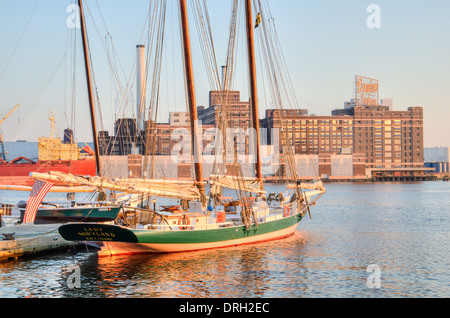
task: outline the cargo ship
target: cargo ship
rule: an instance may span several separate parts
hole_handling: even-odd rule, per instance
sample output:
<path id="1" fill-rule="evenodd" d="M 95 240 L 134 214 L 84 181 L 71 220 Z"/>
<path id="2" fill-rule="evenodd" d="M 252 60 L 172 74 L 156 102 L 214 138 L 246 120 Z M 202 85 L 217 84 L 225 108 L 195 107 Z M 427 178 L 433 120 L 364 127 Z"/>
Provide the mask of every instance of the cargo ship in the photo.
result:
<path id="1" fill-rule="evenodd" d="M 30 172 L 37 172 L 44 173 L 54 171 L 69 173 L 74 175 L 91 176 L 96 176 L 96 163 L 93 150 L 87 145 L 83 148 L 79 147 L 78 144 L 73 142 L 73 135 L 71 130 L 66 129 L 64 135 L 64 139 L 59 138 L 55 132 L 55 120 L 54 115 L 49 116 L 52 132 L 51 137 L 38 137 L 38 160 L 36 161 L 30 159 L 23 156 L 18 157 L 8 162 L 4 159 L 5 157 L 0 158 L 0 185 L 33 186 L 35 179 L 30 177 Z"/>

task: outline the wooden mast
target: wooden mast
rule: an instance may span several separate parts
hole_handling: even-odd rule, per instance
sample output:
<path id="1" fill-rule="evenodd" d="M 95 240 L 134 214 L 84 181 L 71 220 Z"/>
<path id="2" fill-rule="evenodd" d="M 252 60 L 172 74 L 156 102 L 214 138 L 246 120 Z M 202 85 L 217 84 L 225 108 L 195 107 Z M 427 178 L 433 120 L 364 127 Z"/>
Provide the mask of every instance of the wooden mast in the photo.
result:
<path id="1" fill-rule="evenodd" d="M 256 178 L 260 181 L 262 181 L 261 159 L 260 142 L 260 135 L 258 101 L 257 91 L 256 68 L 255 57 L 253 24 L 251 0 L 245 0 L 247 40 L 248 52 L 250 81 L 251 99 L 252 123 L 255 130 L 256 136 L 256 154 L 257 158 L 255 165 Z"/>
<path id="2" fill-rule="evenodd" d="M 180 0 L 180 11 L 183 41 L 184 62 L 185 66 L 186 80 L 190 116 L 192 141 L 192 152 L 194 160 L 194 164 L 196 184 L 200 192 L 204 204 L 206 204 L 205 188 L 203 176 L 202 161 L 200 150 L 200 146 L 198 138 L 198 116 L 196 102 L 193 69 L 192 60 L 190 39 L 188 19 L 186 0 Z"/>
<path id="3" fill-rule="evenodd" d="M 82 0 L 78 0 L 80 14 L 81 30 L 83 43 L 85 62 L 86 76 L 87 82 L 88 94 L 90 106 L 91 124 L 93 135 L 94 142 L 96 163 L 97 171 L 97 175 L 101 177 L 101 172 L 100 155 L 96 124 L 94 103 L 93 92 L 91 81 L 91 74 L 89 58 L 89 54 L 87 40 L 85 22 L 83 10 Z"/>

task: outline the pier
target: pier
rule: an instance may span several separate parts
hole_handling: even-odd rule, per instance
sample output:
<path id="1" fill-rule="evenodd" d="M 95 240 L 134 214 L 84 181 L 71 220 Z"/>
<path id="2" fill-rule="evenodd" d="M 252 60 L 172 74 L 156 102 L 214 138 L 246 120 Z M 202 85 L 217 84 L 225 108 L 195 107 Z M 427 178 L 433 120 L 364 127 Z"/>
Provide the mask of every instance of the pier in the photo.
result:
<path id="1" fill-rule="evenodd" d="M 18 257 L 29 256 L 46 252 L 50 252 L 67 249 L 78 244 L 64 240 L 58 232 L 59 224 L 43 225 L 32 225 L 18 225 L 2 227 L 0 229 L 0 261 L 20 258 Z"/>

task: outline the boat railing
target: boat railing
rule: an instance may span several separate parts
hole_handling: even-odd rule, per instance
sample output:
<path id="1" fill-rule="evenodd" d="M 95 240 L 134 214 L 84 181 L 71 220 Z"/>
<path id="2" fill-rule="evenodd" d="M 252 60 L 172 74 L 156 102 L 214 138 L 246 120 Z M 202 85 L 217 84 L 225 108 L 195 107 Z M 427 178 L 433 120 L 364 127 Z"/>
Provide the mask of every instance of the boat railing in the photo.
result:
<path id="1" fill-rule="evenodd" d="M 225 222 L 223 223 L 196 224 L 184 225 L 178 225 L 162 224 L 146 225 L 145 224 L 144 229 L 149 229 L 157 231 L 159 230 L 162 231 L 172 230 L 177 231 L 186 231 L 214 229 L 229 227 L 237 226 L 240 225 L 234 222 Z"/>
<path id="2" fill-rule="evenodd" d="M 165 213 L 144 209 L 127 207 L 124 220 L 127 226 L 158 231 L 169 230 L 197 230 L 214 229 L 237 226 L 241 226 L 242 222 L 239 213 L 227 213 L 225 218 L 220 222 L 215 216 L 212 211 L 213 216 L 199 213 Z M 259 210 L 255 207 L 255 215 L 258 223 L 269 221 L 275 221 L 296 214 L 295 209 L 292 204 L 281 204 L 277 206 L 266 207 Z M 181 220 L 181 216 L 186 216 L 188 221 Z"/>
<path id="3" fill-rule="evenodd" d="M 146 214 L 151 214 L 155 212 L 146 212 L 140 211 L 140 228 L 158 231 L 170 230 L 179 231 L 215 229 L 238 226 L 242 226 L 242 221 L 239 215 L 228 216 L 225 222 L 217 222 L 215 218 L 208 217 L 207 215 L 194 217 L 190 218 L 188 224 L 184 224 L 181 222 L 175 222 L 172 218 L 171 222 L 167 219 L 161 220 L 159 217 L 157 222 L 153 223 L 150 222 L 148 217 L 141 217 Z M 287 215 L 284 207 L 278 207 L 269 211 L 269 209 L 256 213 L 256 217 L 259 223 L 267 221 L 274 221 L 282 219 L 289 216 L 292 216 L 296 213 L 291 209 Z"/>

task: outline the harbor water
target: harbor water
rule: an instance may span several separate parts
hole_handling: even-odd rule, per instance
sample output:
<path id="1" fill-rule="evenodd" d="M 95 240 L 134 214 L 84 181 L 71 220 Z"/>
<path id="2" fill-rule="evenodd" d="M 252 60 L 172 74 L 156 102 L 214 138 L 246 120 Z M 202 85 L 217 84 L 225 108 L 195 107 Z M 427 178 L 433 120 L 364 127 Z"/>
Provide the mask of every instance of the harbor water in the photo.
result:
<path id="1" fill-rule="evenodd" d="M 375 298 L 450 297 L 449 257 L 450 253 L 449 235 L 450 223 L 450 182 L 438 182 L 412 183 L 334 183 L 326 185 L 328 191 L 311 210 L 312 218 L 307 217 L 300 223 L 294 236 L 281 240 L 246 246 L 180 254 L 125 256 L 98 258 L 94 249 L 88 247 L 0 263 L 0 298 L 15 298 L 33 297 L 40 298 L 107 298 L 124 297 L 147 298 Z M 13 203 L 26 198 L 26 193 L 0 191 L 0 203 Z"/>

